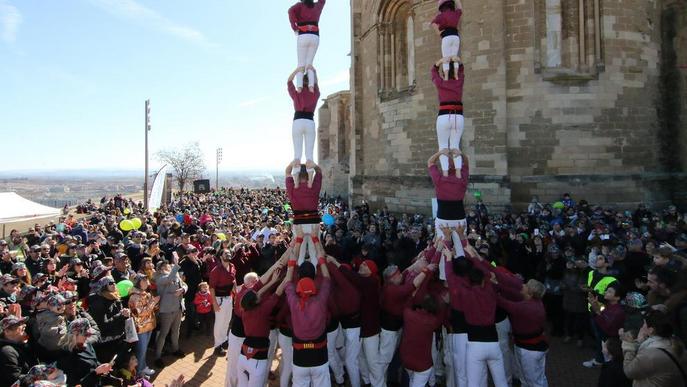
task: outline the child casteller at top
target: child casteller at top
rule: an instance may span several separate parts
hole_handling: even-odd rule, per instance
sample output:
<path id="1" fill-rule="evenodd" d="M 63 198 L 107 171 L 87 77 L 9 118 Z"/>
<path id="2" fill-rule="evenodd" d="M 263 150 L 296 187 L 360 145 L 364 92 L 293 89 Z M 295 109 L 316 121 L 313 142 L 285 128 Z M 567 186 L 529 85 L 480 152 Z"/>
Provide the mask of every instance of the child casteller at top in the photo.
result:
<path id="1" fill-rule="evenodd" d="M 303 76 L 307 72 L 311 90 L 313 92 L 315 75 L 312 68 L 315 55 L 319 46 L 319 21 L 321 14 L 327 0 L 320 0 L 316 2 L 313 0 L 301 0 L 288 9 L 290 25 L 297 37 L 297 46 L 298 68 L 296 75 L 296 86 L 299 90 L 303 88 Z"/>
<path id="2" fill-rule="evenodd" d="M 445 76 L 447 78 L 449 67 L 449 58 L 459 56 L 460 46 L 460 36 L 458 31 L 458 27 L 462 13 L 462 4 L 460 0 L 438 0 L 438 4 L 439 14 L 433 19 L 432 24 L 436 31 L 442 38 L 441 51 L 444 59 L 443 68 Z"/>

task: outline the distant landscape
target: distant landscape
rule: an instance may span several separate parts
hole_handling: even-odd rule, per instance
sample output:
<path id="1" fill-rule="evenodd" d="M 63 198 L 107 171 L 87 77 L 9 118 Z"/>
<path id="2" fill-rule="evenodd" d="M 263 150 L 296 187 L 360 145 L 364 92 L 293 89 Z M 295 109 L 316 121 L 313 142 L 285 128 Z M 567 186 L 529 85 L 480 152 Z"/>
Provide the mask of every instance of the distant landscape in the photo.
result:
<path id="1" fill-rule="evenodd" d="M 129 170 L 28 170 L 0 171 L 0 192 L 12 191 L 30 200 L 53 207 L 62 207 L 66 204 L 70 206 L 83 202 L 89 199 L 98 200 L 104 196 L 110 197 L 117 193 L 128 195 L 142 194 L 143 186 L 143 171 Z M 221 187 L 235 187 L 258 188 L 283 186 L 283 172 L 271 171 L 220 171 L 219 182 Z M 211 177 L 207 175 L 203 178 L 210 178 L 212 187 L 216 186 L 213 172 Z M 151 185 L 156 171 L 152 170 L 150 180 Z M 187 191 L 193 187 L 186 186 Z"/>

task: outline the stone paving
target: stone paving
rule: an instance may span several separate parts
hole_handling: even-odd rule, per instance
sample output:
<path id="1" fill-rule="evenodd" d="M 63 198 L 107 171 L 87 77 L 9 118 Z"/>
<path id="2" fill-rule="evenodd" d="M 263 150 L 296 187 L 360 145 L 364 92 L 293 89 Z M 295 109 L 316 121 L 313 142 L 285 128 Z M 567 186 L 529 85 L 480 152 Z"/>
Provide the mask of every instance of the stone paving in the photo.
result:
<path id="1" fill-rule="evenodd" d="M 170 356 L 163 358 L 168 365 L 157 375 L 152 380 L 156 386 L 163 387 L 179 374 L 183 374 L 187 380 L 186 387 L 204 386 L 219 387 L 224 386 L 226 367 L 226 358 L 213 356 L 211 332 L 205 336 L 195 336 L 191 339 L 181 339 L 181 347 L 187 354 L 183 359 L 176 359 Z M 550 387 L 579 387 L 596 386 L 599 373 L 598 369 L 589 370 L 581 366 L 581 362 L 591 359 L 592 353 L 591 347 L 578 348 L 573 344 L 564 344 L 561 339 L 553 338 L 547 360 L 547 372 Z M 278 378 L 270 383 L 270 387 L 278 387 Z M 277 370 L 278 363 L 276 360 L 272 366 L 272 370 Z"/>

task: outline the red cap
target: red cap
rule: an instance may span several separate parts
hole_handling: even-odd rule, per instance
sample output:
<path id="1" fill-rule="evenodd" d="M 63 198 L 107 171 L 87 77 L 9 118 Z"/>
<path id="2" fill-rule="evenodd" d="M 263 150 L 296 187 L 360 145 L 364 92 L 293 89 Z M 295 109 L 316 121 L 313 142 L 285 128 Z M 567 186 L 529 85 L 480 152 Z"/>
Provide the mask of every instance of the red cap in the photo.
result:
<path id="1" fill-rule="evenodd" d="M 299 296 L 304 297 L 308 297 L 316 294 L 317 292 L 316 285 L 312 278 L 305 277 L 298 280 L 296 291 Z"/>
<path id="2" fill-rule="evenodd" d="M 313 279 L 306 277 L 299 279 L 297 284 L 296 291 L 300 298 L 299 302 L 299 306 L 301 310 L 304 308 L 305 303 L 309 298 L 309 297 L 313 296 L 318 293 Z"/>
<path id="3" fill-rule="evenodd" d="M 365 264 L 371 272 L 372 274 L 376 276 L 378 273 L 378 267 L 377 265 L 374 261 L 370 260 L 366 260 L 362 263 Z"/>

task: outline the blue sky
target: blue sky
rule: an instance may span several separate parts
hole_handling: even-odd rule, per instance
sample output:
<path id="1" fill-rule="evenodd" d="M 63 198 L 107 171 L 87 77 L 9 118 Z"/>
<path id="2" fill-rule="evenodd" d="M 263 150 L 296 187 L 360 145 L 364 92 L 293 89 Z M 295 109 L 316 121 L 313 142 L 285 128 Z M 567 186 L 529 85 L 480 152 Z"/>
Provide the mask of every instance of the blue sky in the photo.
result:
<path id="1" fill-rule="evenodd" d="M 152 154 L 159 149 L 179 147 L 190 142 L 200 142 L 210 171 L 214 170 L 215 149 L 220 145 L 224 150 L 222 169 L 281 169 L 292 157 L 291 135 L 292 105 L 286 90 L 286 78 L 296 66 L 295 38 L 288 25 L 287 8 L 295 1 L 183 0 L 0 0 L 0 127 L 3 161 L 0 170 L 107 168 L 143 168 L 144 102 L 148 97 L 152 100 L 151 162 L 157 164 Z M 322 36 L 315 64 L 318 71 L 323 96 L 348 88 L 350 42 L 349 1 L 331 0 L 326 6 L 321 20 Z"/>

